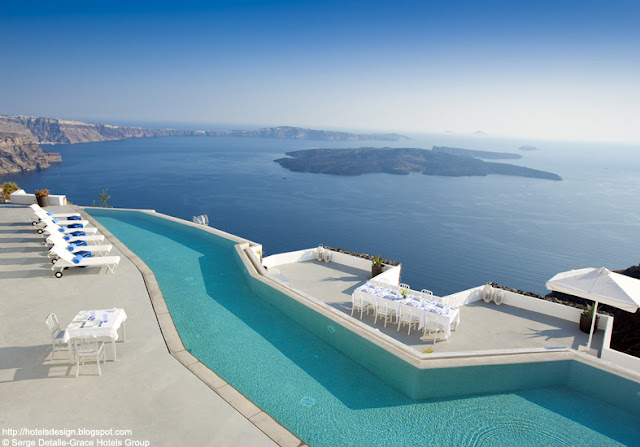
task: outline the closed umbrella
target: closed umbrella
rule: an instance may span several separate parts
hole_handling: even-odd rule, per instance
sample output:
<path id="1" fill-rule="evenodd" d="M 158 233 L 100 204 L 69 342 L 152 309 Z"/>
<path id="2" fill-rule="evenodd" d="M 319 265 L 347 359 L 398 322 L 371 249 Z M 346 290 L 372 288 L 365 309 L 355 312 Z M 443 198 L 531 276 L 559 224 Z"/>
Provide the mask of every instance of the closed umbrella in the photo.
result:
<path id="1" fill-rule="evenodd" d="M 550 290 L 584 298 L 595 302 L 591 328 L 586 350 L 590 350 L 595 323 L 597 308 L 599 302 L 633 313 L 640 307 L 640 280 L 612 272 L 605 267 L 599 268 L 588 268 L 559 273 L 546 282 L 546 287 Z"/>

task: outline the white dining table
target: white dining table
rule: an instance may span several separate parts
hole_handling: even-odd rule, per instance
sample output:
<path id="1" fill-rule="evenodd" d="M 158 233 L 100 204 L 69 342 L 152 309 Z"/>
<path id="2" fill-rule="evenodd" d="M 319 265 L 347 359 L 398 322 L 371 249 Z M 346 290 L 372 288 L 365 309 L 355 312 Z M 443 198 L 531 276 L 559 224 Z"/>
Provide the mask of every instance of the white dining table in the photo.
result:
<path id="1" fill-rule="evenodd" d="M 122 326 L 122 342 L 126 341 L 126 335 L 124 321 L 128 318 L 124 310 L 115 308 L 114 309 L 94 310 L 84 310 L 79 312 L 65 330 L 63 340 L 68 343 L 75 338 L 107 338 L 111 339 L 113 355 L 113 360 L 117 362 L 116 349 L 116 342 L 119 338 L 118 329 Z"/>
<path id="2" fill-rule="evenodd" d="M 407 296 L 403 297 L 401 293 L 395 290 L 385 287 L 375 286 L 367 283 L 357 288 L 355 292 L 360 292 L 366 304 L 370 304 L 375 308 L 377 302 L 382 301 L 386 301 L 397 314 L 401 304 L 408 305 L 419 310 L 419 329 L 423 329 L 426 322 L 426 313 L 428 312 L 438 323 L 442 327 L 445 337 L 448 338 L 451 334 L 452 326 L 455 330 L 460 321 L 460 310 L 455 307 L 451 307 L 438 302 L 425 299 L 414 291 L 409 291 Z"/>

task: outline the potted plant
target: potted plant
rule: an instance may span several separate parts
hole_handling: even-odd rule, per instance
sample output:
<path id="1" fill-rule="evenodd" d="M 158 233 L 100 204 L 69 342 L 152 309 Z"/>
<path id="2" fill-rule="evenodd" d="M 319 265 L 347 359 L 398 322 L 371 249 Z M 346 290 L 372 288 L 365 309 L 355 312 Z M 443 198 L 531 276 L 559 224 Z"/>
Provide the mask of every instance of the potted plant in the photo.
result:
<path id="1" fill-rule="evenodd" d="M 372 261 L 372 277 L 375 277 L 383 272 L 383 265 L 382 267 L 383 261 L 379 254 Z"/>
<path id="2" fill-rule="evenodd" d="M 402 288 L 400 291 L 401 294 L 403 299 L 407 299 L 410 293 L 411 292 L 407 289 Z"/>
<path id="3" fill-rule="evenodd" d="M 587 309 L 586 309 L 581 313 L 580 322 L 580 330 L 585 333 L 590 333 L 591 328 L 591 324 L 593 317 L 594 307 L 587 305 Z M 599 317 L 600 316 L 596 316 L 595 323 L 594 331 L 597 330 Z"/>
<path id="4" fill-rule="evenodd" d="M 36 198 L 39 206 L 42 207 L 48 206 L 48 201 L 47 197 L 48 197 L 50 193 L 48 189 L 44 189 L 40 190 L 36 190 L 35 193 Z"/>

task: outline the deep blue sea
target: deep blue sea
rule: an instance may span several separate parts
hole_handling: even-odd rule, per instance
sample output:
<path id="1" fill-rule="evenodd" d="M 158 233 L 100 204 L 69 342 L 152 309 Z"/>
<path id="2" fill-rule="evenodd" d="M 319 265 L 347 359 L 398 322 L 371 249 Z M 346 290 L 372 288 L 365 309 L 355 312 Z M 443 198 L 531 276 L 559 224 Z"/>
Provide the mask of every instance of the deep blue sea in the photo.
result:
<path id="1" fill-rule="evenodd" d="M 46 187 L 54 194 L 65 194 L 74 204 L 91 205 L 103 188 L 108 188 L 113 207 L 150 209 L 190 220 L 194 215 L 208 214 L 213 227 L 262 243 L 266 255 L 317 246 L 323 244 L 403 262 L 402 280 L 415 289 L 427 288 L 442 296 L 492 281 L 526 291 L 546 294 L 545 281 L 559 271 L 587 267 L 625 268 L 640 263 L 640 145 L 566 143 L 436 135 L 416 135 L 411 141 L 392 143 L 197 137 L 170 137 L 43 147 L 60 152 L 64 162 L 42 171 L 4 176 L 29 192 Z M 561 182 L 494 175 L 483 177 L 453 177 L 377 174 L 349 177 L 290 172 L 272 161 L 290 150 L 324 147 L 394 146 L 430 148 L 435 145 L 521 153 L 524 157 L 514 163 L 556 173 L 565 179 Z M 535 145 L 539 151 L 518 151 L 519 145 Z"/>

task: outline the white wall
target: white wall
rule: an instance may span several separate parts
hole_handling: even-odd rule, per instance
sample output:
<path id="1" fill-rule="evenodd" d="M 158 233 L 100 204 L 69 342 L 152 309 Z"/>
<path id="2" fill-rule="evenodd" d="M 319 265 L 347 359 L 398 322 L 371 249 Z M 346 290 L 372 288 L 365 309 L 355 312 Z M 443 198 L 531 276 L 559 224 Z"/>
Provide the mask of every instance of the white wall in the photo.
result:
<path id="1" fill-rule="evenodd" d="M 391 285 L 399 286 L 400 283 L 401 273 L 401 266 L 395 266 L 383 265 L 384 269 L 382 273 L 378 275 L 374 278 L 375 280 L 382 279 L 387 279 Z"/>
<path id="2" fill-rule="evenodd" d="M 36 199 L 35 194 L 27 194 L 24 190 L 20 189 L 10 194 L 11 203 L 28 205 L 37 203 Z"/>
<path id="3" fill-rule="evenodd" d="M 331 262 L 367 271 L 371 271 L 372 262 L 369 260 L 351 255 L 339 252 L 331 251 Z"/>
<path id="4" fill-rule="evenodd" d="M 264 258 L 262 263 L 266 268 L 276 267 L 280 265 L 306 261 L 316 259 L 317 248 L 312 248 L 268 256 Z M 330 262 L 370 272 L 372 264 L 371 260 L 344 253 L 331 250 L 331 258 Z M 383 264 L 384 272 L 374 278 L 376 279 L 385 278 L 389 280 L 390 284 L 398 285 L 400 280 L 401 270 L 401 266 L 392 266 Z"/>
<path id="5" fill-rule="evenodd" d="M 459 307 L 477 301 L 481 299 L 481 295 L 480 293 L 484 286 L 478 286 L 478 287 L 470 289 L 453 294 L 446 296 L 447 299 L 451 300 L 453 307 Z"/>
<path id="6" fill-rule="evenodd" d="M 636 357 L 617 351 L 613 350 L 609 348 L 603 348 L 600 358 L 607 361 L 631 370 L 638 372 L 640 371 L 640 358 Z"/>
<path id="7" fill-rule="evenodd" d="M 24 190 L 20 189 L 10 194 L 11 203 L 28 205 L 37 203 L 37 200 L 35 194 L 27 194 Z M 66 205 L 67 203 L 65 195 L 50 195 L 47 199 L 48 206 L 59 206 Z"/>
<path id="8" fill-rule="evenodd" d="M 280 265 L 306 261 L 307 260 L 311 260 L 316 258 L 316 249 L 314 248 L 312 249 L 300 250 L 292 252 L 283 253 L 269 256 L 264 258 L 262 263 L 265 267 L 269 268 Z"/>

